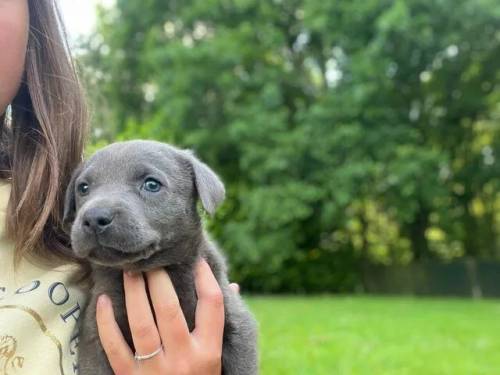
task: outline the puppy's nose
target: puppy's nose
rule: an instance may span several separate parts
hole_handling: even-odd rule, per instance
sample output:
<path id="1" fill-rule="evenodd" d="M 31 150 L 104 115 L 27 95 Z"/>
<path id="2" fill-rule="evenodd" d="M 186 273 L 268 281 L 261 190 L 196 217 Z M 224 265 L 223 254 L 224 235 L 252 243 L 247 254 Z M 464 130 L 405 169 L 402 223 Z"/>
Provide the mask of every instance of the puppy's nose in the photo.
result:
<path id="1" fill-rule="evenodd" d="M 83 222 L 83 226 L 87 229 L 91 229 L 97 233 L 101 233 L 105 231 L 107 227 L 109 227 L 112 222 L 114 215 L 111 209 L 107 208 L 94 207 L 87 210 L 84 215 Z"/>

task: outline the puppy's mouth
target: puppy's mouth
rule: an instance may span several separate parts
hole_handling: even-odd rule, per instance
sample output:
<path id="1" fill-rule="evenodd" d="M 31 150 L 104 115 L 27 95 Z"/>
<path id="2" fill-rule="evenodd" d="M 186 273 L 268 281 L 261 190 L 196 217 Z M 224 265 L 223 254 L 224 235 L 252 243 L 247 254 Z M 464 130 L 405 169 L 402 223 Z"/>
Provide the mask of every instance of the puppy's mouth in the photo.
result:
<path id="1" fill-rule="evenodd" d="M 126 252 L 122 250 L 107 246 L 99 245 L 91 250 L 88 256 L 89 260 L 94 263 L 105 266 L 122 266 L 129 265 L 136 262 L 147 259 L 157 252 L 159 248 L 158 243 L 154 242 L 145 247 L 143 250 L 132 252 Z"/>

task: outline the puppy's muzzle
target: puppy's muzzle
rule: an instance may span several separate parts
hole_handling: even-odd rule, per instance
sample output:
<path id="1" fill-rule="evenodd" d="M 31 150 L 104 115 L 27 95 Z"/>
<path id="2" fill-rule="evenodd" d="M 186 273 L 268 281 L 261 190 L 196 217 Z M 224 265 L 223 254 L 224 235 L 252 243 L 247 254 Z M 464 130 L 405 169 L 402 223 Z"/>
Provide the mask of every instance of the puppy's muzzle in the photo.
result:
<path id="1" fill-rule="evenodd" d="M 106 231 L 113 224 L 113 220 L 115 213 L 109 208 L 94 207 L 89 209 L 85 212 L 82 222 L 82 225 L 85 231 L 89 233 L 93 233 L 100 234 Z"/>

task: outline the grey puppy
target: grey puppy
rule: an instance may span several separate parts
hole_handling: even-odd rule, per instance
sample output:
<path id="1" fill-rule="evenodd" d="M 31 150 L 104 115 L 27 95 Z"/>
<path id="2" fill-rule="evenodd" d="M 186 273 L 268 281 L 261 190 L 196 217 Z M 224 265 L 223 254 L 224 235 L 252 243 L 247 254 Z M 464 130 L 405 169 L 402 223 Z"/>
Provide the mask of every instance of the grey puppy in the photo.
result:
<path id="1" fill-rule="evenodd" d="M 208 166 L 200 161 L 188 150 L 182 150 L 158 141 L 136 140 L 114 143 L 98 151 L 74 171 L 66 192 L 63 224 L 71 237 L 72 249 L 78 257 L 89 259 L 92 266 L 93 286 L 91 290 L 88 305 L 80 319 L 79 375 L 114 374 L 99 340 L 95 316 L 97 297 L 104 292 L 111 298 L 117 322 L 131 348 L 133 343 L 127 319 L 124 297 L 122 270 L 145 271 L 160 267 L 167 270 L 179 298 L 180 304 L 190 330 L 194 329 L 197 298 L 194 282 L 193 268 L 199 256 L 205 258 L 211 267 L 224 295 L 225 317 L 222 364 L 224 374 L 256 374 L 258 370 L 256 322 L 239 295 L 229 289 L 225 259 L 202 227 L 196 204 L 198 198 L 207 212 L 212 215 L 224 198 L 225 192 L 222 182 Z"/>

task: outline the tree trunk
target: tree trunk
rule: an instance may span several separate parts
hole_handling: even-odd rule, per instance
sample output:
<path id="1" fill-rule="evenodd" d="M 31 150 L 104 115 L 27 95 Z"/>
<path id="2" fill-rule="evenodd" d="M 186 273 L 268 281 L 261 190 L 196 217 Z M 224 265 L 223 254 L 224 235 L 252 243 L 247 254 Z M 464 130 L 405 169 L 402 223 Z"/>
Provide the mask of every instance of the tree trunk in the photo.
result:
<path id="1" fill-rule="evenodd" d="M 477 222 L 470 209 L 470 204 L 473 199 L 462 199 L 462 206 L 464 210 L 463 222 L 464 228 L 464 246 L 465 254 L 473 257 L 477 257 L 479 253 L 476 237 L 479 235 Z"/>
<path id="2" fill-rule="evenodd" d="M 430 257 L 429 245 L 425 234 L 427 229 L 429 225 L 429 211 L 420 204 L 420 208 L 416 214 L 412 223 L 409 224 L 407 229 L 415 261 L 420 261 Z"/>

